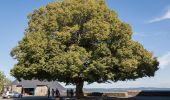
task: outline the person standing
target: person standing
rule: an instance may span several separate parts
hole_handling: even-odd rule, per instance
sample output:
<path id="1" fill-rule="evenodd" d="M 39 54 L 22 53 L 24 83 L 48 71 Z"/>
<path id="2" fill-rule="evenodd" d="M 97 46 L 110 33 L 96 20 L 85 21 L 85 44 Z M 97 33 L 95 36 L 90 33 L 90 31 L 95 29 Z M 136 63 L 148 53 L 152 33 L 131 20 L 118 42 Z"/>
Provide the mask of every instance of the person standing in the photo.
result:
<path id="1" fill-rule="evenodd" d="M 55 92 L 53 88 L 52 91 L 52 98 L 54 98 Z"/>
<path id="2" fill-rule="evenodd" d="M 69 97 L 69 90 L 67 88 L 67 97 Z"/>
<path id="3" fill-rule="evenodd" d="M 70 91 L 70 94 L 72 98 L 74 96 L 74 92 L 72 88 Z"/>
<path id="4" fill-rule="evenodd" d="M 60 97 L 60 93 L 58 89 L 56 88 L 55 94 L 56 92 L 56 97 Z"/>
<path id="5" fill-rule="evenodd" d="M 50 88 L 48 88 L 48 98 L 50 98 Z"/>

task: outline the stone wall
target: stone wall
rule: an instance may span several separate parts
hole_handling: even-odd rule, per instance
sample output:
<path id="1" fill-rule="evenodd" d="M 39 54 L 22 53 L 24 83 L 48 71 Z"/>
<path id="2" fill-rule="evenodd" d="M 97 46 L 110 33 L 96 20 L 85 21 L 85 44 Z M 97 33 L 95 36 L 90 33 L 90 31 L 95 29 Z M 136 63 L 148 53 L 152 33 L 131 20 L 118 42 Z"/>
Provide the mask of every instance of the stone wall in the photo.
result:
<path id="1" fill-rule="evenodd" d="M 88 93 L 84 93 L 85 96 L 104 96 L 107 97 L 105 96 L 110 97 L 128 97 L 128 93 L 126 92 L 119 92 L 111 93 L 107 92 L 109 93 L 97 93 L 99 94 L 95 93 L 97 94 Z"/>
<path id="2" fill-rule="evenodd" d="M 139 90 L 135 91 L 134 90 L 132 91 L 128 91 L 128 95 L 131 96 L 170 96 L 170 91 L 137 91 Z"/>
<path id="3" fill-rule="evenodd" d="M 38 96 L 46 96 L 48 91 L 48 90 L 47 86 L 37 86 L 35 89 L 35 94 L 33 95 Z"/>
<path id="4" fill-rule="evenodd" d="M 13 85 L 11 87 L 11 91 L 15 91 L 19 93 L 22 93 L 22 87 L 21 86 Z"/>

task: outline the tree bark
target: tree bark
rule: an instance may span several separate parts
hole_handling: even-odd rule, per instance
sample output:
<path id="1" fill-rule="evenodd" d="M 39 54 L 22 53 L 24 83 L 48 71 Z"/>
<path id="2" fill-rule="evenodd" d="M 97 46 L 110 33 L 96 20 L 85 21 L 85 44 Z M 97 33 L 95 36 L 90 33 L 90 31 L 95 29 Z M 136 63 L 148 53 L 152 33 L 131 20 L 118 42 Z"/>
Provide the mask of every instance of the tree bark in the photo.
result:
<path id="1" fill-rule="evenodd" d="M 84 96 L 83 89 L 84 81 L 81 81 L 77 83 L 76 86 L 76 96 L 78 99 L 83 96 Z"/>

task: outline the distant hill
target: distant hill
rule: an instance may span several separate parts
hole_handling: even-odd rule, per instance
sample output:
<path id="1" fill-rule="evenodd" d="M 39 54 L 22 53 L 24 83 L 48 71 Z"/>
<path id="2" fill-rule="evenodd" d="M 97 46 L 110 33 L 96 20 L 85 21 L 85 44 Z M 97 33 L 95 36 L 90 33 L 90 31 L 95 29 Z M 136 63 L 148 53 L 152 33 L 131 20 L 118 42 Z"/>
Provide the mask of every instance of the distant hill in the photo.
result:
<path id="1" fill-rule="evenodd" d="M 87 92 L 125 92 L 131 90 L 136 90 L 149 91 L 170 91 L 170 88 L 162 88 L 148 87 L 141 87 L 137 88 L 85 88 L 84 91 Z"/>

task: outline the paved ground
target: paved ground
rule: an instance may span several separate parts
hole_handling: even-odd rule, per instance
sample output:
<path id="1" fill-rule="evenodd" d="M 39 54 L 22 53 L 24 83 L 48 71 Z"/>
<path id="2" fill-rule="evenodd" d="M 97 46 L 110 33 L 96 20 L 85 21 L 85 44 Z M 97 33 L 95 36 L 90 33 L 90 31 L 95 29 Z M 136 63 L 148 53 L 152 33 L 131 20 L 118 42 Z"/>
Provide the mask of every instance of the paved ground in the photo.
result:
<path id="1" fill-rule="evenodd" d="M 17 98 L 5 99 L 0 98 L 0 100 L 55 100 L 51 98 L 52 99 L 50 99 L 46 97 L 40 97 L 33 96 L 29 97 Z"/>
<path id="2" fill-rule="evenodd" d="M 144 97 L 140 96 L 142 97 L 138 97 L 126 98 L 115 98 L 113 99 L 114 98 L 106 99 L 107 100 L 170 100 L 170 97 Z M 55 100 L 53 99 L 49 99 L 46 97 L 22 97 L 24 98 L 19 99 L 21 98 L 16 99 L 18 98 L 8 99 L 4 99 L 0 98 L 0 100 Z M 98 99 L 101 100 L 103 99 Z M 88 100 L 90 100 L 89 98 Z M 93 100 L 94 100 L 94 99 L 93 98 Z"/>

